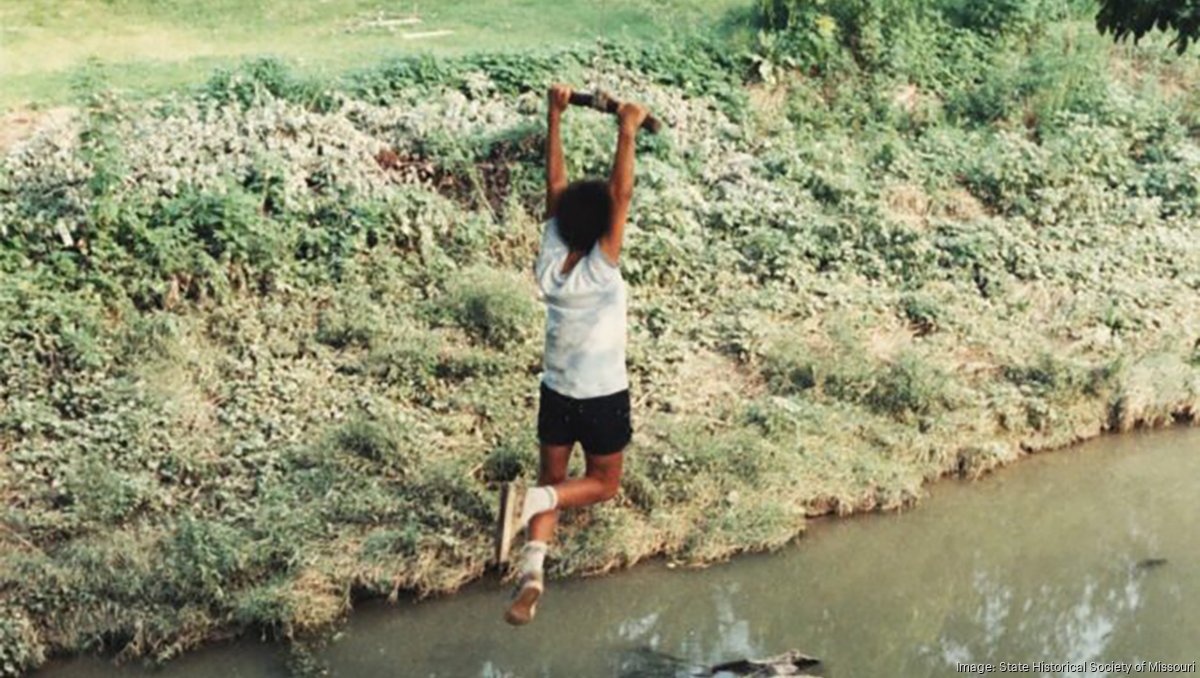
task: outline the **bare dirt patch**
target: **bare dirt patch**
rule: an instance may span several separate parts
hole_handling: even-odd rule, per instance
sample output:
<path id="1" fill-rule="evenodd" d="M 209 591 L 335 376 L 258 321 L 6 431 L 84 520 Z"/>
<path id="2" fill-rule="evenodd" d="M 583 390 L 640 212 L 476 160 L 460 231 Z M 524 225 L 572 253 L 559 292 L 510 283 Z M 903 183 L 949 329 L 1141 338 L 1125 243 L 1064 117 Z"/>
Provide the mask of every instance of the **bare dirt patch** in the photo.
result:
<path id="1" fill-rule="evenodd" d="M 39 131 L 65 123 L 75 114 L 75 109 L 71 107 L 57 107 L 44 110 L 19 109 L 0 115 L 0 153 L 6 153 L 19 143 L 36 135 Z"/>

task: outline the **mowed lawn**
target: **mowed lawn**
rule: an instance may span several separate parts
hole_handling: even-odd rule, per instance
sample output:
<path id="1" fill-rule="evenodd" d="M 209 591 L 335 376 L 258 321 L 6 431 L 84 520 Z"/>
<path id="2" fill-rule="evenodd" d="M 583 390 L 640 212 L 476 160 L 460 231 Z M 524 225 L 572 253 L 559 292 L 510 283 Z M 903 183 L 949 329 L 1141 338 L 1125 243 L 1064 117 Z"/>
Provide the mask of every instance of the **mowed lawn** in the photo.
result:
<path id="1" fill-rule="evenodd" d="M 441 54 L 522 49 L 541 44 L 553 46 L 607 39 L 652 39 L 674 31 L 706 26 L 733 31 L 749 17 L 754 0 L 426 0 L 422 2 L 367 0 L 0 0 L 0 111 L 69 101 L 72 83 L 83 73 L 99 68 L 106 81 L 125 93 L 148 94 L 205 80 L 215 68 L 230 65 L 249 56 L 274 55 L 287 61 L 304 75 L 335 75 L 399 56 L 426 53 Z"/>

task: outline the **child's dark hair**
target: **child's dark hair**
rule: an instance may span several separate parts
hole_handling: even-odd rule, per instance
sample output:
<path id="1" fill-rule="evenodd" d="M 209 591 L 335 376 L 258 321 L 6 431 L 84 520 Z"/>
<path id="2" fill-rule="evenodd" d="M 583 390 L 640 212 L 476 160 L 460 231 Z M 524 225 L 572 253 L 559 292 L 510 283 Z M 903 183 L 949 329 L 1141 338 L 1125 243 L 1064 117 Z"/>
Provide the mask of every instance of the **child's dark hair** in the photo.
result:
<path id="1" fill-rule="evenodd" d="M 599 239 L 609 229 L 612 207 L 612 201 L 607 182 L 600 180 L 582 180 L 570 183 L 560 197 L 558 202 L 556 216 L 559 233 L 571 250 L 588 253 Z"/>

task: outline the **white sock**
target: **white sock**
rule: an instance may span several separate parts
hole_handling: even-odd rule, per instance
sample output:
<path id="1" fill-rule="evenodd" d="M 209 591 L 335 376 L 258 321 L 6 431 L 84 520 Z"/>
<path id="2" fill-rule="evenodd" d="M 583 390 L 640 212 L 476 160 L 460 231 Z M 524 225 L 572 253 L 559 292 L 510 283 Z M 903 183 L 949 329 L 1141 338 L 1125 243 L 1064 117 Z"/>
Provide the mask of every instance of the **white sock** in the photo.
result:
<path id="1" fill-rule="evenodd" d="M 521 562 L 519 570 L 522 576 L 529 575 L 540 574 L 543 570 L 544 562 L 548 549 L 548 543 L 540 541 L 530 541 L 524 544 L 521 558 Z"/>
<path id="2" fill-rule="evenodd" d="M 529 489 L 525 494 L 524 501 L 520 517 L 520 529 L 524 529 L 532 518 L 538 514 L 556 508 L 557 504 L 557 496 L 552 486 L 536 486 Z"/>

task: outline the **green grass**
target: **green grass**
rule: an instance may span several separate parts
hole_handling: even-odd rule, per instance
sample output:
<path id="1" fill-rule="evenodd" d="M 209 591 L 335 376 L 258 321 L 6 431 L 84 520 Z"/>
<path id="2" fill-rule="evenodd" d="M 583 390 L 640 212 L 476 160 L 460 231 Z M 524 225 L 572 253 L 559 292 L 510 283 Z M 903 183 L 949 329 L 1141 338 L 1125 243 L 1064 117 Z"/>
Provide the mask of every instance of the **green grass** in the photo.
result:
<path id="1" fill-rule="evenodd" d="M 742 24 L 749 3 L 742 0 L 616 0 L 599 3 L 586 0 L 444 0 L 416 3 L 357 0 L 287 2 L 280 0 L 186 2 L 182 0 L 0 0 L 0 111 L 32 104 L 49 105 L 70 100 L 72 84 L 88 69 L 100 64 L 110 85 L 129 94 L 146 95 L 205 80 L 215 68 L 231 66 L 247 56 L 274 55 L 292 65 L 300 76 L 325 78 L 367 68 L 386 60 L 417 54 L 454 55 L 485 51 L 509 51 L 592 42 L 598 39 L 642 41 L 663 38 L 672 33 L 717 26 L 732 33 Z M 414 5 L 421 23 L 413 26 L 353 28 L 365 19 L 411 16 Z M 406 40 L 404 33 L 449 30 L 448 35 Z"/>

